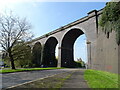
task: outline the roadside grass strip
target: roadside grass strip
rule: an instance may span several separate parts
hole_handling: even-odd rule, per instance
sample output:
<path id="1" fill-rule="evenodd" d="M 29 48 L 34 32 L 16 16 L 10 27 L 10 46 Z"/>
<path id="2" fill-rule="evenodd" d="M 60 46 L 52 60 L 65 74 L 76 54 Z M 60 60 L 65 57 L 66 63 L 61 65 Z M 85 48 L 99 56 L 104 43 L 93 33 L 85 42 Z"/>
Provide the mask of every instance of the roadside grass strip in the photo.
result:
<path id="1" fill-rule="evenodd" d="M 103 71 L 93 70 L 87 69 L 89 70 L 86 70 L 84 74 L 84 78 L 87 82 L 90 88 L 118 88 L 119 85 L 117 84 L 119 84 L 118 79 L 118 74 L 116 74 L 108 72 Z"/>
<path id="2" fill-rule="evenodd" d="M 30 68 L 18 69 L 13 70 L 11 69 L 6 69 L 0 70 L 0 73 L 9 73 L 16 72 L 29 71 L 34 71 L 41 70 L 45 70 L 58 69 L 65 69 L 63 68 L 51 67 L 49 68 Z"/>

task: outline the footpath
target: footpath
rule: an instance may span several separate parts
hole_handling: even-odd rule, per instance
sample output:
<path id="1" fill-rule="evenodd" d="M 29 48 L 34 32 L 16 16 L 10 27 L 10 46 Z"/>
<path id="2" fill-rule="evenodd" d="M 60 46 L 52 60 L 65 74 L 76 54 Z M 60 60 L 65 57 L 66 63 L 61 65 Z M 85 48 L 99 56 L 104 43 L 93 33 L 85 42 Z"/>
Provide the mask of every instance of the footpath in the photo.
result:
<path id="1" fill-rule="evenodd" d="M 87 82 L 84 80 L 84 71 L 86 70 L 78 70 L 74 72 L 71 76 L 71 77 L 66 80 L 63 85 L 62 88 L 88 88 Z"/>

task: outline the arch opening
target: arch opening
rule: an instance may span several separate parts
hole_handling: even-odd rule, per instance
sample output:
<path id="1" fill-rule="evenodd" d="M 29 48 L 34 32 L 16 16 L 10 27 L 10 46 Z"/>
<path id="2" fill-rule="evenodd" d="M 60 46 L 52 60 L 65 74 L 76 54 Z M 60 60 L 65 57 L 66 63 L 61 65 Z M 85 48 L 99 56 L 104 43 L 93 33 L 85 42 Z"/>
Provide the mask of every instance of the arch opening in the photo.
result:
<path id="1" fill-rule="evenodd" d="M 88 62 L 87 57 L 87 49 L 86 38 L 85 34 L 83 34 L 79 36 L 76 40 L 74 44 L 74 60 L 76 63 L 76 67 L 85 68 L 85 67 L 88 68 L 86 66 Z"/>
<path id="2" fill-rule="evenodd" d="M 50 37 L 46 42 L 44 46 L 43 56 L 43 60 L 42 65 L 45 67 L 57 67 L 57 62 L 55 54 L 55 50 L 58 43 L 57 39 L 54 37 Z"/>
<path id="3" fill-rule="evenodd" d="M 71 30 L 67 32 L 63 38 L 61 48 L 61 66 L 63 67 L 67 67 L 71 68 L 76 67 L 76 64 L 74 60 L 74 44 L 76 40 L 79 36 L 83 35 L 84 33 L 82 30 L 78 29 L 74 28 L 76 29 L 71 29 Z"/>
<path id="4" fill-rule="evenodd" d="M 35 44 L 32 51 L 33 57 L 33 63 L 35 67 L 40 67 L 41 63 L 41 48 L 42 50 L 41 44 L 42 43 L 39 42 L 35 43 Z"/>
<path id="5" fill-rule="evenodd" d="M 57 43 L 55 50 L 55 55 L 57 62 L 58 60 L 58 47 L 59 47 Z"/>

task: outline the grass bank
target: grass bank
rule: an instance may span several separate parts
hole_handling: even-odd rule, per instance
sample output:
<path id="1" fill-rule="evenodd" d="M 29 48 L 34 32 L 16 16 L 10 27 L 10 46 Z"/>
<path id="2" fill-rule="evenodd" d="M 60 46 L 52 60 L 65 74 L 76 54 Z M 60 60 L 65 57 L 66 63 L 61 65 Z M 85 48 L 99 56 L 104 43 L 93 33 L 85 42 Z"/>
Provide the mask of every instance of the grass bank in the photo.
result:
<path id="1" fill-rule="evenodd" d="M 0 73 L 9 73 L 16 72 L 29 71 L 41 70 L 45 70 L 58 69 L 62 69 L 64 68 L 51 67 L 49 68 L 26 68 L 11 70 L 13 69 L 6 69 L 0 70 Z"/>
<path id="2" fill-rule="evenodd" d="M 87 81 L 87 82 L 90 88 L 118 88 L 119 84 L 118 86 L 118 76 L 119 75 L 108 72 L 103 71 L 91 70 L 86 70 L 84 74 L 85 81 L 86 79 Z"/>

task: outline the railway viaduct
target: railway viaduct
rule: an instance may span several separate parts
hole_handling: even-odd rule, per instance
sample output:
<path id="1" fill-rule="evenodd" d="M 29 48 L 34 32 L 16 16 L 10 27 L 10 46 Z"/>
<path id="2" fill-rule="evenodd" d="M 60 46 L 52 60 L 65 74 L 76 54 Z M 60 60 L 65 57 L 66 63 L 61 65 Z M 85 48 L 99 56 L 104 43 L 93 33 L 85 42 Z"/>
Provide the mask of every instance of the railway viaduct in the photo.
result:
<path id="1" fill-rule="evenodd" d="M 93 69 L 102 70 L 111 72 L 116 73 L 118 73 L 118 60 L 120 56 L 119 54 L 120 48 L 120 46 L 117 45 L 115 37 L 115 32 L 105 34 L 99 26 L 98 24 L 99 22 L 100 17 L 102 13 L 102 10 L 96 11 L 98 10 L 94 10 L 90 12 L 89 11 L 88 15 L 80 19 L 69 24 L 59 28 L 53 31 L 35 39 L 29 42 L 28 43 L 32 50 L 32 53 L 38 57 L 38 58 L 35 59 L 39 65 L 44 65 L 52 67 L 75 67 L 74 56 L 74 48 L 73 48 L 75 40 L 80 36 L 80 35 L 85 34 L 87 39 L 86 41 L 87 47 L 88 67 L 88 68 Z M 55 50 L 57 43 L 58 45 L 58 60 L 59 61 L 55 60 Z M 35 54 L 34 51 L 36 50 L 37 50 Z"/>

